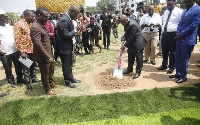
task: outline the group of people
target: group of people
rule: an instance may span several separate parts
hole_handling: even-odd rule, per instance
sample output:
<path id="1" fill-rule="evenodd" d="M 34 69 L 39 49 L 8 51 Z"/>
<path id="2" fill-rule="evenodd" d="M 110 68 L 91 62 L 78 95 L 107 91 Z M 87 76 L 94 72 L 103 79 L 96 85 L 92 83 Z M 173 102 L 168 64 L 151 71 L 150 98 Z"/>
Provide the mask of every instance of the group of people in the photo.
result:
<path id="1" fill-rule="evenodd" d="M 122 11 L 122 15 L 118 16 L 119 12 L 117 10 L 114 17 L 108 10 L 107 6 L 105 6 L 99 19 L 102 20 L 101 26 L 96 16 L 89 16 L 87 12 L 85 13 L 82 7 L 77 7 L 76 5 L 72 5 L 67 12 L 63 13 L 62 16 L 58 16 L 56 21 L 50 21 L 50 14 L 47 8 L 43 7 L 39 7 L 36 11 L 26 10 L 24 11 L 22 19 L 14 24 L 13 27 L 6 23 L 6 19 L 5 12 L 0 8 L 0 59 L 4 66 L 7 81 L 12 87 L 16 87 L 11 67 L 14 62 L 17 79 L 17 83 L 24 83 L 28 90 L 32 90 L 31 82 L 40 82 L 36 76 L 36 64 L 39 67 L 41 75 L 41 82 L 47 94 L 52 95 L 57 95 L 53 88 L 59 86 L 53 81 L 54 67 L 54 63 L 59 54 L 61 61 L 65 85 L 71 88 L 77 87 L 74 83 L 80 83 L 81 81 L 74 78 L 72 71 L 73 63 L 73 59 L 74 43 L 78 42 L 82 37 L 82 43 L 84 48 L 85 54 L 94 53 L 94 43 L 99 49 L 100 54 L 103 49 L 99 43 L 103 35 L 103 43 L 104 49 L 110 50 L 110 37 L 111 29 L 113 29 L 113 34 L 115 38 L 118 38 L 117 26 L 120 22 L 124 27 L 124 33 L 122 37 L 127 42 L 120 48 L 124 51 L 127 47 L 128 59 L 128 68 L 122 73 L 127 74 L 133 71 L 133 66 L 136 59 L 136 71 L 132 79 L 138 78 L 142 72 L 143 63 L 150 61 L 152 65 L 156 65 L 155 53 L 159 38 L 158 28 L 162 26 L 162 34 L 161 40 L 163 60 L 161 65 L 157 70 L 164 70 L 168 68 L 167 74 L 172 74 L 175 68 L 177 74 L 168 76 L 171 78 L 178 78 L 177 83 L 181 83 L 187 80 L 187 73 L 188 61 L 190 57 L 197 40 L 197 29 L 200 23 L 200 7 L 195 2 L 195 0 L 184 0 L 185 10 L 183 11 L 175 6 L 175 0 L 167 0 L 167 9 L 161 18 L 160 14 L 154 13 L 154 6 L 150 5 L 138 21 L 129 8 L 126 9 L 127 1 Z M 29 68 L 19 60 L 19 58 L 29 59 L 33 62 Z M 52 50 L 55 50 L 54 55 L 53 54 Z M 143 50 L 144 52 L 144 60 L 143 57 Z"/>
<path id="2" fill-rule="evenodd" d="M 124 71 L 124 74 L 128 74 L 128 73 L 133 71 L 133 65 L 135 56 L 129 56 L 131 50 L 137 50 L 136 48 L 132 49 L 129 44 L 136 44 L 136 41 L 139 39 L 145 38 L 147 45 L 144 44 L 143 40 L 139 40 L 140 42 L 133 47 L 139 46 L 141 47 L 138 51 L 134 52 L 134 54 L 138 54 L 141 51 L 143 51 L 141 48 L 144 48 L 144 50 L 144 59 L 142 63 L 142 54 L 138 57 L 136 56 L 137 65 L 136 68 L 136 72 L 133 78 L 137 78 L 140 75 L 143 62 L 145 63 L 150 60 L 151 64 L 154 65 L 156 64 L 155 55 L 156 48 L 159 40 L 159 27 L 162 27 L 161 39 L 162 55 L 162 62 L 161 66 L 156 69 L 161 70 L 165 70 L 168 68 L 167 74 L 172 74 L 175 68 L 176 70 L 175 75 L 170 75 L 169 78 L 177 78 L 176 83 L 181 83 L 187 81 L 187 74 L 188 62 L 195 45 L 197 42 L 197 33 L 198 27 L 200 23 L 200 14 L 199 12 L 200 8 L 195 2 L 195 0 L 184 0 L 184 5 L 186 9 L 182 10 L 176 6 L 176 0 L 167 0 L 167 10 L 163 13 L 162 18 L 158 13 L 154 13 L 154 6 L 150 5 L 147 9 L 147 13 L 143 15 L 140 19 L 139 23 L 141 27 L 139 27 L 135 22 L 133 26 L 132 19 L 124 16 L 120 17 L 121 24 L 125 26 L 125 34 L 126 42 L 125 46 L 128 47 L 128 66 L 126 71 Z M 128 30 L 132 29 L 131 31 L 127 32 L 127 28 Z M 136 36 L 131 33 L 137 34 Z M 169 59 L 169 65 L 167 64 Z M 142 35 L 140 35 L 142 31 Z M 130 39 L 132 39 L 130 43 Z"/>

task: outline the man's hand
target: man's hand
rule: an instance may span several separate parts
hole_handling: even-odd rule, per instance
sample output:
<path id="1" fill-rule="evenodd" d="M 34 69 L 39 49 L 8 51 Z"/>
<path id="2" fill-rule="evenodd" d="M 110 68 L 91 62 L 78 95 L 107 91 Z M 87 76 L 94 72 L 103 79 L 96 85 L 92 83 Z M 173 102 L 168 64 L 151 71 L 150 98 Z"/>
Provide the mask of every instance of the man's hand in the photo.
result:
<path id="1" fill-rule="evenodd" d="M 182 41 L 184 41 L 184 38 L 182 38 L 179 36 L 179 32 L 177 32 L 176 37 L 178 39 Z"/>
<path id="2" fill-rule="evenodd" d="M 49 33 L 50 39 L 54 39 L 55 37 L 53 33 Z"/>
<path id="3" fill-rule="evenodd" d="M 127 1 L 125 1 L 125 5 L 123 6 L 127 6 Z"/>
<path id="4" fill-rule="evenodd" d="M 125 47 L 123 46 L 119 49 L 122 49 L 123 52 L 125 49 Z"/>
<path id="5" fill-rule="evenodd" d="M 4 56 L 6 53 L 0 50 L 0 56 Z"/>
<path id="6" fill-rule="evenodd" d="M 22 58 L 26 58 L 26 53 L 25 52 L 21 52 L 21 56 Z"/>
<path id="7" fill-rule="evenodd" d="M 46 62 L 50 63 L 54 63 L 54 62 L 53 58 L 48 59 L 50 60 L 46 60 Z"/>

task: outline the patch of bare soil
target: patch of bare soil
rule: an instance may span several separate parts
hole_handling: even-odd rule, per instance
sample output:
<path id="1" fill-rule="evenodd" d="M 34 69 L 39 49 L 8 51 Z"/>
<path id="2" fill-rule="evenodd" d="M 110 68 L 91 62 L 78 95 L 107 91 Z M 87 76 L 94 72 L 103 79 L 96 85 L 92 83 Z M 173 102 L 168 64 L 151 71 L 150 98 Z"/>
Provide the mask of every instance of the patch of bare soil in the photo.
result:
<path id="1" fill-rule="evenodd" d="M 97 87 L 99 87 L 99 89 L 107 90 L 120 89 L 124 89 L 130 87 L 134 87 L 136 84 L 136 82 L 129 78 L 125 77 L 122 79 L 116 78 L 118 77 L 113 77 L 112 74 L 108 74 L 106 75 L 98 76 L 96 79 Z"/>

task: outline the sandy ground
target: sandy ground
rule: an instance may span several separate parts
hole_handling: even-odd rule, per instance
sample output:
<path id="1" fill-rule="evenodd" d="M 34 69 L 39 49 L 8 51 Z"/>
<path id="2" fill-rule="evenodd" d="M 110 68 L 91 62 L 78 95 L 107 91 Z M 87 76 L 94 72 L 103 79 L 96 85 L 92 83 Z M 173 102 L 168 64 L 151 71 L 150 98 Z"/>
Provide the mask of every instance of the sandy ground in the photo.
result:
<path id="1" fill-rule="evenodd" d="M 200 59 L 199 49 L 200 49 L 199 45 L 196 45 L 193 53 L 189 62 L 188 73 L 188 80 L 185 82 L 181 84 L 177 84 L 175 83 L 176 79 L 170 79 L 168 74 L 166 74 L 167 70 L 159 71 L 157 69 L 161 64 L 162 60 L 162 56 L 157 56 L 156 59 L 156 65 L 153 65 L 149 62 L 145 63 L 140 77 L 136 79 L 132 79 L 134 72 L 127 75 L 124 75 L 123 79 L 114 78 L 112 77 L 113 69 L 115 67 L 110 67 L 110 65 L 109 64 L 105 64 L 101 66 L 97 66 L 93 71 L 85 73 L 78 73 L 74 76 L 78 79 L 81 79 L 83 83 L 84 83 L 89 87 L 88 91 L 84 90 L 85 95 L 90 95 L 103 94 L 117 92 L 123 92 L 139 90 L 147 89 L 160 88 L 178 86 L 180 85 L 195 84 L 200 82 L 200 68 L 196 66 L 198 65 L 198 64 L 197 60 Z M 122 61 L 123 67 L 125 70 L 127 66 L 127 53 L 123 53 L 123 57 Z M 2 67 L 2 63 L 0 61 L 0 80 L 5 79 L 5 75 L 4 70 Z M 111 52 L 112 50 L 113 49 L 111 45 Z M 174 71 L 173 75 L 176 72 Z M 14 73 L 14 69 L 13 67 L 13 71 Z M 134 68 L 135 70 L 135 65 Z M 81 94 L 81 89 L 80 92 Z"/>

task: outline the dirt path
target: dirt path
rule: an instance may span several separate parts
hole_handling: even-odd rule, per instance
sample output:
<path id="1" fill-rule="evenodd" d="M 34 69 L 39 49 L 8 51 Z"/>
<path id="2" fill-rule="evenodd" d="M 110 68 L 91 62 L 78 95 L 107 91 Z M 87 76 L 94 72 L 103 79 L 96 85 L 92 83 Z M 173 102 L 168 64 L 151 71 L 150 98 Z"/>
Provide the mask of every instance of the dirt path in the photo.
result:
<path id="1" fill-rule="evenodd" d="M 196 45 L 193 53 L 189 62 L 188 73 L 188 79 L 185 83 L 181 84 L 177 84 L 175 83 L 175 79 L 170 79 L 168 74 L 166 74 L 167 70 L 163 71 L 158 71 L 157 68 L 161 65 L 162 59 L 159 55 L 156 59 L 156 65 L 152 65 L 151 63 L 145 63 L 140 77 L 136 79 L 132 79 L 133 74 L 135 71 L 132 73 L 128 75 L 124 75 L 124 76 L 123 80 L 117 78 L 113 78 L 112 76 L 113 70 L 114 67 L 110 67 L 110 65 L 109 64 L 105 64 L 101 66 L 97 66 L 93 71 L 82 74 L 78 73 L 76 74 L 76 78 L 83 80 L 81 81 L 86 85 L 79 85 L 83 88 L 79 87 L 76 91 L 78 92 L 69 95 L 71 95 L 77 96 L 75 95 L 83 95 L 80 93 L 84 93 L 84 95 L 104 94 L 106 93 L 121 92 L 139 90 L 148 89 L 159 88 L 177 86 L 182 85 L 199 83 L 200 81 L 200 68 L 196 66 L 198 65 L 198 64 L 197 60 L 200 59 L 199 49 L 200 49 L 199 45 Z M 123 68 L 127 68 L 127 55 L 125 52 L 123 55 L 123 59 L 122 64 L 123 64 Z M 0 80 L 5 79 L 5 74 L 3 69 L 1 68 L 0 71 Z M 65 94 L 69 94 L 63 92 L 68 91 L 68 88 L 60 88 L 63 89 L 60 93 Z M 114 48 L 111 45 L 111 52 Z M 2 63 L 0 61 L 0 68 L 1 66 L 2 68 Z M 73 91 L 74 93 L 74 90 L 69 90 L 69 93 Z M 14 69 L 13 67 L 13 71 L 14 73 Z M 134 68 L 135 70 L 135 65 Z"/>

